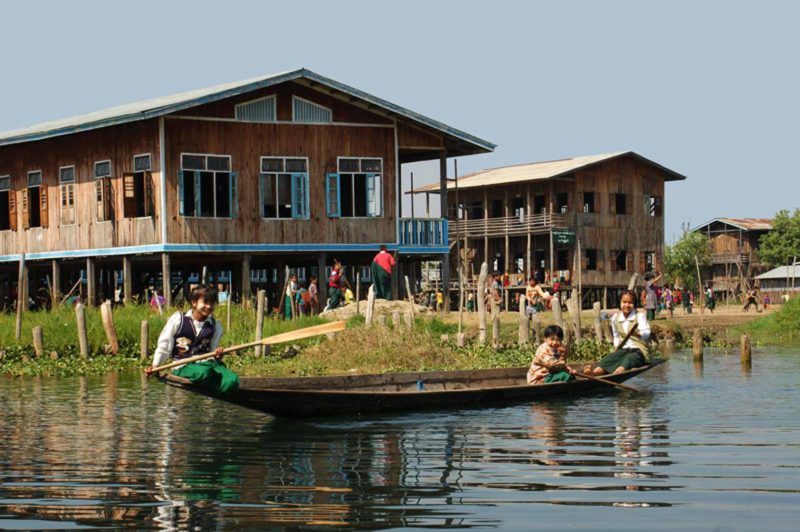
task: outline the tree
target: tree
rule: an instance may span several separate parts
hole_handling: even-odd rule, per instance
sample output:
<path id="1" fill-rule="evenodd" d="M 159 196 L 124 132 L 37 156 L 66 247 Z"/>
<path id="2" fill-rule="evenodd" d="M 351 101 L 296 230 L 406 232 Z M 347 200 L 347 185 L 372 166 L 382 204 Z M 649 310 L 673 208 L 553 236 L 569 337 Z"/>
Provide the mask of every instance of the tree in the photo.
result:
<path id="1" fill-rule="evenodd" d="M 772 267 L 784 265 L 793 261 L 795 257 L 800 257 L 800 209 L 796 209 L 790 217 L 788 210 L 781 210 L 775 216 L 772 222 L 772 230 L 760 237 L 759 246 L 757 253 L 760 260 L 767 263 Z"/>
<path id="2" fill-rule="evenodd" d="M 711 264 L 711 242 L 703 233 L 689 231 L 685 228 L 681 238 L 671 246 L 666 246 L 664 259 L 665 271 L 669 280 L 674 283 L 679 282 L 685 287 L 700 290 L 699 282 L 697 278 L 697 262 L 702 271 Z"/>

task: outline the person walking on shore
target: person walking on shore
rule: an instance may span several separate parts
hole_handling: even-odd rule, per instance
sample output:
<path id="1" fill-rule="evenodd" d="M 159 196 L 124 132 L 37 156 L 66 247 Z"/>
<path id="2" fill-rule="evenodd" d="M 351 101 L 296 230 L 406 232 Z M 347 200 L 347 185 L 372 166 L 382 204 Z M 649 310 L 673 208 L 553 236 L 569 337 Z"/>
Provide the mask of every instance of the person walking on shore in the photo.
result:
<path id="1" fill-rule="evenodd" d="M 389 253 L 386 245 L 381 245 L 380 250 L 373 260 L 371 267 L 375 297 L 379 299 L 392 300 L 392 269 L 396 264 L 395 257 Z"/>

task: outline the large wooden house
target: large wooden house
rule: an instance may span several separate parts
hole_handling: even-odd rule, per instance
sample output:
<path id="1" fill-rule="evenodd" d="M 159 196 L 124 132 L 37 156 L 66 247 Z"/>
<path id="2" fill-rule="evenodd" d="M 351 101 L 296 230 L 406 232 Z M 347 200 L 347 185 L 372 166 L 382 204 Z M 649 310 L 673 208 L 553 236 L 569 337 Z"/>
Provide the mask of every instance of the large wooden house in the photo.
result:
<path id="1" fill-rule="evenodd" d="M 446 178 L 446 158 L 493 151 L 493 144 L 391 103 L 305 69 L 164 97 L 0 134 L 0 285 L 8 301 L 16 297 L 16 279 L 29 278 L 23 285 L 33 299 L 45 292 L 54 300 L 81 285 L 90 304 L 120 292 L 125 300 L 144 295 L 149 285 L 163 286 L 166 299 L 179 295 L 203 267 L 229 284 L 235 297 L 248 298 L 255 282 L 265 285 L 273 295 L 281 292 L 284 267 L 295 268 L 304 278 L 319 274 L 323 290 L 326 271 L 336 257 L 349 266 L 352 280 L 359 266 L 367 268 L 380 243 L 398 250 L 405 264 L 424 258 L 440 258 L 449 251 L 444 220 L 412 220 L 400 218 L 400 172 L 402 163 L 439 159 L 442 183 Z"/>
<path id="2" fill-rule="evenodd" d="M 512 279 L 535 276 L 541 281 L 559 280 L 566 283 L 581 284 L 585 303 L 604 299 L 613 306 L 620 290 L 627 286 L 633 273 L 659 271 L 663 269 L 665 183 L 686 177 L 631 151 L 518 165 L 484 170 L 447 182 L 449 231 L 451 250 L 451 268 L 455 267 L 459 247 L 469 276 L 478 271 L 482 262 L 486 261 L 492 271 L 511 273 Z M 439 194 L 442 187 L 437 183 L 415 188 L 414 193 Z"/>
<path id="3" fill-rule="evenodd" d="M 768 266 L 757 258 L 760 237 L 772 230 L 772 220 L 759 218 L 716 218 L 694 229 L 695 231 L 705 235 L 709 238 L 711 246 L 711 263 L 707 281 L 719 296 L 733 297 L 740 295 L 752 287 L 757 276 L 767 271 Z"/>

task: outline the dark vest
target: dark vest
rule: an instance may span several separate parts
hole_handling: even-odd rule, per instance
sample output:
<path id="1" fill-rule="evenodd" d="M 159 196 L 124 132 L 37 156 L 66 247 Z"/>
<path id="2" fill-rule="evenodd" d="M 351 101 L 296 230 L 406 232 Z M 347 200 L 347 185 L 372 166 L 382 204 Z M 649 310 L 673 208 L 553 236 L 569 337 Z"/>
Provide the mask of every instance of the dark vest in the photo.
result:
<path id="1" fill-rule="evenodd" d="M 211 343 L 215 330 L 215 320 L 211 318 L 203 324 L 199 334 L 196 334 L 191 318 L 181 313 L 181 325 L 175 336 L 175 343 L 172 353 L 172 359 L 178 360 L 199 354 L 211 351 Z M 190 341 L 188 350 L 182 353 L 179 352 L 178 339 L 185 338 Z"/>

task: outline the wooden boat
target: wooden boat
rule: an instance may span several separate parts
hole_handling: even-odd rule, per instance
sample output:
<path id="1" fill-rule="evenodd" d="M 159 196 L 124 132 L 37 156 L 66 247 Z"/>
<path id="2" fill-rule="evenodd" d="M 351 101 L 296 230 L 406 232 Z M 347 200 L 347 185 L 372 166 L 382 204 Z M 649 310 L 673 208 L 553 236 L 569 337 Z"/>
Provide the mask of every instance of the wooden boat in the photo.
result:
<path id="1" fill-rule="evenodd" d="M 160 377 L 162 381 L 169 385 L 279 417 L 295 418 L 407 411 L 435 408 L 467 408 L 511 402 L 524 402 L 557 396 L 585 394 L 601 390 L 611 391 L 619 389 L 608 384 L 582 378 L 565 383 L 530 385 L 526 382 L 527 367 L 497 369 L 396 373 L 338 376 L 285 378 L 241 377 L 239 389 L 233 393 L 219 397 L 183 378 L 170 374 Z M 657 360 L 648 365 L 614 375 L 603 375 L 604 379 L 620 383 L 638 375 L 660 364 L 663 360 Z"/>

